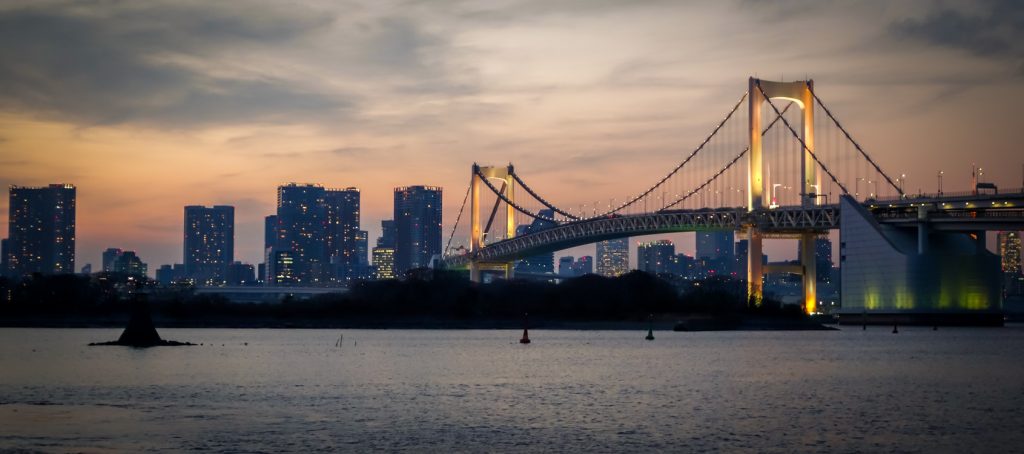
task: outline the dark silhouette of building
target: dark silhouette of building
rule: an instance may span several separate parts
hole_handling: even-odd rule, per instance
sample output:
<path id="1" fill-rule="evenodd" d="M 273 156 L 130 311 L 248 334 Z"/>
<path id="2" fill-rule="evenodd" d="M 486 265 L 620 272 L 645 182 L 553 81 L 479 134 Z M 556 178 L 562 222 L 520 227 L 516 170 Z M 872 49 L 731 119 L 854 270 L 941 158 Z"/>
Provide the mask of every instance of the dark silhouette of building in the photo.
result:
<path id="1" fill-rule="evenodd" d="M 655 275 L 670 274 L 675 271 L 675 266 L 676 256 L 674 244 L 669 240 L 657 240 L 638 245 L 638 254 L 637 264 L 639 270 Z"/>
<path id="2" fill-rule="evenodd" d="M 160 284 L 165 285 L 169 285 L 176 281 L 173 270 L 172 266 L 168 264 L 164 264 L 157 269 L 155 273 L 155 278 Z"/>
<path id="3" fill-rule="evenodd" d="M 232 262 L 227 269 L 226 281 L 229 286 L 252 286 L 257 284 L 256 279 L 256 271 L 254 265 L 237 262 Z"/>
<path id="4" fill-rule="evenodd" d="M 22 276 L 34 273 L 75 273 L 76 188 L 69 184 L 52 184 L 45 187 L 31 187 L 11 186 L 9 194 L 9 225 L 7 263 L 9 274 L 13 276 Z"/>
<path id="5" fill-rule="evenodd" d="M 0 277 L 8 276 L 10 272 L 9 269 L 8 254 L 9 242 L 7 238 L 0 240 Z"/>
<path id="6" fill-rule="evenodd" d="M 92 274 L 92 264 L 90 263 L 86 263 L 81 269 L 80 274 L 84 275 L 88 275 Z"/>
<path id="7" fill-rule="evenodd" d="M 277 222 L 278 234 L 269 254 L 272 259 L 267 261 L 268 273 L 275 276 L 271 285 L 287 285 L 318 286 L 324 282 L 323 278 L 328 267 L 326 242 L 327 230 L 327 210 L 324 203 L 325 189 L 319 185 L 291 183 L 278 188 L 277 207 Z M 289 261 L 287 270 L 279 270 L 275 267 L 284 264 L 284 257 Z M 277 279 L 277 276 L 288 276 L 285 280 Z"/>
<path id="8" fill-rule="evenodd" d="M 102 271 L 109 272 L 114 272 L 114 263 L 117 258 L 122 254 L 122 250 L 119 248 L 108 248 L 102 252 Z"/>
<path id="9" fill-rule="evenodd" d="M 377 239 L 377 247 L 387 247 L 394 248 L 396 241 L 396 228 L 394 220 L 381 220 L 382 232 L 382 236 Z"/>
<path id="10" fill-rule="evenodd" d="M 234 207 L 230 206 L 185 206 L 184 211 L 184 262 L 186 274 L 198 286 L 214 286 L 223 285 L 227 279 L 227 271 L 234 258 Z"/>
<path id="11" fill-rule="evenodd" d="M 410 270 L 429 266 L 433 256 L 441 254 L 442 244 L 442 191 L 441 187 L 419 186 L 394 188 L 395 254 L 395 274 L 403 277 Z"/>
<path id="12" fill-rule="evenodd" d="M 734 231 L 712 231 L 710 232 L 696 232 L 696 254 L 695 258 L 704 263 L 705 270 L 708 275 L 730 275 L 735 271 L 734 242 Z"/>
<path id="13" fill-rule="evenodd" d="M 124 250 L 114 260 L 112 266 L 112 272 L 132 275 L 142 277 L 147 276 L 148 266 L 137 255 L 134 251 Z"/>
<path id="14" fill-rule="evenodd" d="M 358 189 L 352 187 L 344 189 L 326 189 L 324 193 L 324 201 L 326 221 L 325 242 L 326 263 L 331 263 L 331 271 L 327 277 L 328 281 L 346 285 L 359 274 L 359 264 L 357 238 L 360 226 L 360 193 Z"/>
<path id="15" fill-rule="evenodd" d="M 275 215 L 270 215 L 265 217 L 264 230 L 264 250 L 272 247 L 275 245 L 278 234 L 278 227 L 277 223 L 278 217 Z"/>

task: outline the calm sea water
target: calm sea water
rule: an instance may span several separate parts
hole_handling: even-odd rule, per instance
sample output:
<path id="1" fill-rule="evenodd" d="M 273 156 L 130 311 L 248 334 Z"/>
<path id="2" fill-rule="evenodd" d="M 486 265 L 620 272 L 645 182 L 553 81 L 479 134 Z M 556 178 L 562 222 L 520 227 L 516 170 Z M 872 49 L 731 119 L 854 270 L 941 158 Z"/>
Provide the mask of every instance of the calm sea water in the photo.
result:
<path id="1" fill-rule="evenodd" d="M 967 452 L 1024 451 L 1024 326 L 999 329 L 902 329 L 898 335 L 883 327 L 827 332 L 766 332 L 658 333 L 655 342 L 643 341 L 644 332 L 533 331 L 531 346 L 515 343 L 520 332 L 441 330 L 281 330 L 163 329 L 162 337 L 206 344 L 202 346 L 138 350 L 121 347 L 86 347 L 87 342 L 116 339 L 119 329 L 0 329 L 0 449 L 89 452 L 154 450 L 271 451 L 550 451 Z M 343 333 L 344 346 L 334 346 Z"/>

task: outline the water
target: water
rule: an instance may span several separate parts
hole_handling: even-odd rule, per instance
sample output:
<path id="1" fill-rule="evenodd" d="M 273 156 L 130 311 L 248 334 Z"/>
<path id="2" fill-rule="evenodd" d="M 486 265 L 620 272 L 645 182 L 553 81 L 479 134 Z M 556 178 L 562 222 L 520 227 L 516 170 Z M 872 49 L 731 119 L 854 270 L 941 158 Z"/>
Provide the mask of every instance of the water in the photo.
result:
<path id="1" fill-rule="evenodd" d="M 0 449 L 86 452 L 197 449 L 240 452 L 263 451 L 566 451 L 951 452 L 1024 450 L 1024 326 L 999 329 L 931 329 L 903 327 L 897 335 L 879 326 L 862 333 L 859 327 L 837 332 L 778 332 L 656 333 L 656 341 L 643 341 L 646 331 L 532 331 L 533 345 L 518 345 L 519 331 L 401 330 L 285 330 L 163 329 L 162 337 L 206 344 L 202 346 L 138 350 L 121 347 L 86 347 L 87 342 L 116 339 L 119 329 L 0 329 Z M 334 347 L 340 333 L 344 333 L 344 347 Z"/>

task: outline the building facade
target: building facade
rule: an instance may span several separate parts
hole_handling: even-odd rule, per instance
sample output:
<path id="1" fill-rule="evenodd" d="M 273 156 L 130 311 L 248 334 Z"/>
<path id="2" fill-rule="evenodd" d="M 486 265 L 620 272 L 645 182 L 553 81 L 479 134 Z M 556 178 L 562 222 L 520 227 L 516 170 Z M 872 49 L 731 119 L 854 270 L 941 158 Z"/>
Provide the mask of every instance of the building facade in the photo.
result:
<path id="1" fill-rule="evenodd" d="M 7 264 L 9 275 L 18 277 L 36 273 L 50 274 L 67 273 L 75 273 L 76 188 L 69 184 L 52 184 L 45 187 L 31 187 L 11 186 L 9 194 L 9 221 Z"/>
<path id="2" fill-rule="evenodd" d="M 277 233 L 271 253 L 279 257 L 287 257 L 290 262 L 286 270 L 271 269 L 267 272 L 277 275 L 287 271 L 288 279 L 273 279 L 274 285 L 322 286 L 328 268 L 326 240 L 327 232 L 327 212 L 324 201 L 325 190 L 321 185 L 291 183 L 278 187 L 277 206 Z M 268 261 L 268 268 L 278 265 L 277 261 Z"/>
<path id="3" fill-rule="evenodd" d="M 596 265 L 597 274 L 607 277 L 616 277 L 624 274 L 629 271 L 629 238 L 616 239 L 603 241 L 596 243 L 596 254 L 597 258 Z"/>
<path id="4" fill-rule="evenodd" d="M 395 187 L 394 194 L 395 252 L 395 272 L 397 276 L 402 277 L 410 270 L 429 266 L 433 256 L 442 254 L 442 191 L 440 187 L 423 186 Z"/>
<path id="5" fill-rule="evenodd" d="M 638 270 L 655 275 L 670 274 L 674 272 L 676 258 L 674 243 L 669 240 L 664 239 L 638 244 Z"/>
<path id="6" fill-rule="evenodd" d="M 325 242 L 326 262 L 331 264 L 330 272 L 326 278 L 329 282 L 346 285 L 352 280 L 359 277 L 359 265 L 360 267 L 358 237 L 360 226 L 360 191 L 356 188 L 350 187 L 343 189 L 325 189 L 324 200 L 326 221 Z"/>
<path id="7" fill-rule="evenodd" d="M 196 286 L 216 286 L 226 284 L 228 276 L 228 269 L 234 258 L 234 207 L 230 206 L 185 206 L 184 211 L 184 240 L 183 255 L 186 275 Z"/>

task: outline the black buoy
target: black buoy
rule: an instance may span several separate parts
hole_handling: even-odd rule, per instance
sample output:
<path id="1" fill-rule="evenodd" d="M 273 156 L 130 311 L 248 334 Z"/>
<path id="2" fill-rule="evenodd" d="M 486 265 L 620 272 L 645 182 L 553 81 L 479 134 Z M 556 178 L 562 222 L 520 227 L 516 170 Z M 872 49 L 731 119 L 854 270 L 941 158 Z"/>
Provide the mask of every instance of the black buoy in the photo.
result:
<path id="1" fill-rule="evenodd" d="M 528 313 L 524 313 L 524 327 L 523 334 L 519 342 L 521 344 L 530 344 L 531 342 L 528 336 Z"/>
<path id="2" fill-rule="evenodd" d="M 894 334 L 898 333 L 898 323 L 894 323 L 894 325 L 892 333 Z"/>
<path id="3" fill-rule="evenodd" d="M 867 325 L 867 314 L 865 309 L 862 314 L 862 331 L 866 331 Z"/>
<path id="4" fill-rule="evenodd" d="M 653 334 L 653 315 L 652 313 L 649 317 L 649 329 L 646 337 L 645 338 L 646 340 L 651 341 L 655 339 L 654 335 Z"/>

